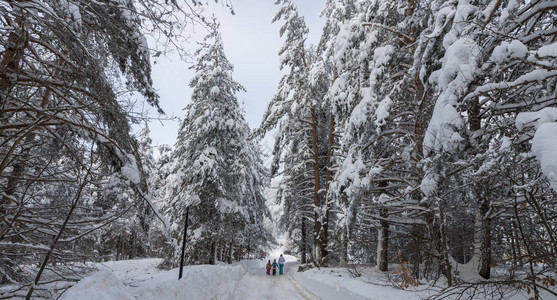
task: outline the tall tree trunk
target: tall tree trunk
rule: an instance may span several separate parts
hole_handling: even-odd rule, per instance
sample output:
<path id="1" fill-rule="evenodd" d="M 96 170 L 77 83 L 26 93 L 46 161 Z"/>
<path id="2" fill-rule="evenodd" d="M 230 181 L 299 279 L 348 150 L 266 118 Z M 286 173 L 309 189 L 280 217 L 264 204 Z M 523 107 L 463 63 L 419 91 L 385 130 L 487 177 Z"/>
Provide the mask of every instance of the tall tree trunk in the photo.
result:
<path id="1" fill-rule="evenodd" d="M 511 229 L 509 230 L 509 234 L 507 235 L 508 241 L 511 246 L 512 262 L 512 266 L 509 272 L 510 274 L 510 278 L 512 279 L 514 278 L 518 260 L 516 241 L 514 235 L 514 226 L 511 226 Z M 509 224 L 511 224 L 515 223 L 511 220 L 509 220 Z"/>
<path id="2" fill-rule="evenodd" d="M 301 244 L 300 248 L 301 256 L 301 263 L 303 264 L 307 263 L 307 259 L 306 252 L 307 252 L 306 243 L 307 238 L 306 236 L 306 232 L 305 217 L 301 217 Z"/>
<path id="3" fill-rule="evenodd" d="M 335 120 L 333 115 L 331 112 L 328 133 L 327 161 L 326 178 L 325 201 L 325 212 L 323 217 L 323 221 L 321 235 L 321 243 L 322 263 L 325 267 L 328 263 L 328 234 L 330 209 L 330 205 L 328 195 L 329 188 L 333 178 L 333 172 L 332 167 L 335 142 Z M 333 77 L 331 87 L 335 82 L 338 77 L 338 69 L 335 63 L 333 70 Z"/>
<path id="4" fill-rule="evenodd" d="M 438 224 L 437 224 L 434 211 L 427 205 L 425 206 L 429 209 L 425 214 L 426 228 L 429 240 L 428 250 L 426 254 L 424 265 L 424 277 L 434 274 L 432 273 L 439 270 L 439 262 L 441 255 L 440 237 L 441 231 Z"/>
<path id="5" fill-rule="evenodd" d="M 215 265 L 216 263 L 217 249 L 216 240 L 213 240 L 211 243 L 210 248 L 209 259 L 208 264 Z"/>
<path id="6" fill-rule="evenodd" d="M 447 285 L 452 287 L 452 266 L 450 262 L 450 255 L 448 250 L 448 246 L 446 237 L 445 224 L 444 212 L 443 207 L 440 202 L 439 207 L 439 213 L 440 225 L 439 223 L 440 240 L 443 256 L 443 272 L 447 279 Z"/>
<path id="7" fill-rule="evenodd" d="M 423 154 L 424 126 L 424 107 L 427 91 L 424 87 L 418 75 L 414 78 L 415 96 L 419 101 L 415 109 L 416 114 L 413 126 L 414 159 L 417 176 L 416 181 L 417 183 L 422 182 L 424 176 L 423 165 L 417 163 L 422 160 Z M 420 246 L 420 239 L 416 236 L 416 244 L 418 248 L 416 251 L 416 259 L 415 274 L 418 279 L 420 274 L 424 278 L 428 276 L 428 268 L 432 268 L 432 260 L 431 255 L 422 250 Z M 437 234 L 431 234 L 433 229 L 434 215 L 430 210 L 425 214 L 426 228 L 418 231 L 430 236 L 430 238 Z M 424 196 L 421 192 L 417 192 L 413 198 L 417 201 Z M 408 14 L 411 15 L 414 13 L 414 4 L 412 0 L 411 6 L 409 8 Z M 423 263 L 424 268 L 422 273 L 420 271 L 420 263 Z M 424 206 L 429 206 L 426 204 L 421 204 Z M 413 32 L 413 36 L 415 36 L 415 32 Z"/>
<path id="8" fill-rule="evenodd" d="M 151 224 L 153 220 L 154 213 L 153 210 L 145 198 L 142 198 L 139 206 L 138 213 L 139 224 L 141 229 L 139 245 L 140 251 L 140 255 L 146 257 L 150 257 L 151 245 Z M 133 146 L 134 154 L 138 167 L 140 171 L 141 177 L 139 188 L 143 194 L 148 195 L 149 193 L 149 187 L 147 181 L 148 177 L 145 171 L 139 152 L 138 146 L 135 142 Z"/>
<path id="9" fill-rule="evenodd" d="M 488 214 L 490 209 L 489 200 L 484 197 L 480 201 L 480 206 L 476 215 L 474 225 L 474 253 L 470 262 L 474 264 L 479 275 L 486 279 L 490 278 L 491 247 L 491 220 Z"/>
<path id="10" fill-rule="evenodd" d="M 515 247 L 517 252 L 515 261 L 518 267 L 523 265 L 523 259 L 522 250 L 520 246 L 519 232 L 518 231 L 517 220 L 513 220 L 512 223 L 512 228 L 511 232 L 514 240 L 515 242 Z"/>
<path id="11" fill-rule="evenodd" d="M 378 234 L 377 257 L 377 265 L 380 271 L 388 271 L 388 253 L 389 231 L 389 223 L 385 220 L 380 220 L 380 227 L 378 230 Z M 388 209 L 382 206 L 379 210 L 380 217 L 384 218 L 388 218 Z"/>
<path id="12" fill-rule="evenodd" d="M 229 244 L 227 256 L 227 262 L 228 264 L 232 264 L 233 247 L 233 243 L 232 240 Z"/>
<path id="13" fill-rule="evenodd" d="M 218 244 L 218 248 L 217 246 L 218 252 L 218 261 L 223 262 L 224 262 L 224 256 L 226 249 L 226 242 L 222 241 L 219 241 Z"/>
<path id="14" fill-rule="evenodd" d="M 330 184 L 333 178 L 332 166 L 333 156 L 333 150 L 335 141 L 334 137 L 335 133 L 335 125 L 334 116 L 330 115 L 330 119 L 328 135 L 327 163 L 326 178 L 326 182 L 324 210 L 325 210 L 324 215 L 322 218 L 322 227 L 320 235 L 321 245 L 320 243 L 322 256 L 321 263 L 324 267 L 328 265 L 328 233 L 329 225 L 330 205 L 328 197 L 328 193 Z"/>
<path id="15" fill-rule="evenodd" d="M 344 225 L 342 230 L 341 237 L 341 245 L 340 262 L 341 266 L 346 266 L 348 263 L 348 242 L 349 244 L 348 237 L 348 229 L 346 225 Z"/>
<path id="16" fill-rule="evenodd" d="M 479 209 L 479 213 L 481 217 L 480 222 L 480 237 L 481 241 L 480 252 L 480 262 L 478 270 L 479 271 L 479 275 L 486 279 L 490 279 L 491 257 L 491 241 L 492 237 L 491 230 L 491 219 L 489 215 L 490 205 L 489 201 L 486 197 L 482 202 Z"/>
<path id="17" fill-rule="evenodd" d="M 420 242 L 421 228 L 417 225 L 413 225 L 412 232 L 412 240 L 411 244 L 412 256 L 413 270 L 413 274 L 418 280 L 420 277 L 421 252 Z"/>
<path id="18" fill-rule="evenodd" d="M 249 232 L 248 235 L 248 239 L 247 254 L 247 259 L 250 259 L 251 242 L 251 232 Z"/>
<path id="19" fill-rule="evenodd" d="M 388 271 L 388 254 L 389 232 L 389 223 L 384 219 L 388 219 L 388 209 L 382 205 L 379 209 L 379 215 L 382 219 L 380 221 L 380 227 L 378 230 L 377 258 L 377 265 L 380 271 Z M 388 181 L 380 181 L 378 184 L 378 188 L 383 191 L 388 185 Z"/>
<path id="20" fill-rule="evenodd" d="M 313 259 L 316 264 L 321 265 L 323 244 L 321 232 L 322 230 L 322 210 L 320 200 L 320 176 L 319 167 L 318 126 L 317 113 L 315 108 L 312 104 L 311 109 L 311 131 L 312 135 L 313 165 L 314 187 L 314 232 Z"/>
<path id="21" fill-rule="evenodd" d="M 475 247 L 479 247 L 479 249 L 475 249 L 475 254 L 479 259 L 478 271 L 481 276 L 486 279 L 490 279 L 491 249 L 491 219 L 489 215 L 490 208 L 489 191 L 482 186 L 478 187 L 480 196 L 479 211 L 475 221 L 476 221 L 475 228 L 475 234 L 477 234 L 474 239 Z M 481 129 L 481 118 L 480 114 L 481 110 L 479 99 L 471 99 L 469 102 L 469 127 L 472 134 Z"/>

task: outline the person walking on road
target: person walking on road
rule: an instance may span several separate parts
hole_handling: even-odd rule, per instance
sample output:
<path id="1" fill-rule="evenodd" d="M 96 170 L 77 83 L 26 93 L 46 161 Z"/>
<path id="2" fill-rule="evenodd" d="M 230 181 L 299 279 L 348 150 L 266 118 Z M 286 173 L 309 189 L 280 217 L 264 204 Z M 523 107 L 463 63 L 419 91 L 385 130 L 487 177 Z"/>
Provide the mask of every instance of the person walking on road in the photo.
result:
<path id="1" fill-rule="evenodd" d="M 285 262 L 285 259 L 281 253 L 278 261 L 279 269 L 279 275 L 283 275 L 283 270 Z"/>
<path id="2" fill-rule="evenodd" d="M 275 259 L 272 264 L 272 275 L 275 276 L 276 274 L 276 272 L 278 265 L 276 261 L 276 259 Z"/>
<path id="3" fill-rule="evenodd" d="M 268 262 L 266 266 L 266 274 L 269 275 L 270 275 L 271 265 L 271 263 L 269 259 Z"/>

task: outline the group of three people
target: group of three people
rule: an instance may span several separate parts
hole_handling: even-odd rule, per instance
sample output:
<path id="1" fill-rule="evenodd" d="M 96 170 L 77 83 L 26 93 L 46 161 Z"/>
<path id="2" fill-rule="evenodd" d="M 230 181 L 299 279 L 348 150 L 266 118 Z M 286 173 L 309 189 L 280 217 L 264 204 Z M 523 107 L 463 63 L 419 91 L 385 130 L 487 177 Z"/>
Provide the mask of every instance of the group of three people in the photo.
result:
<path id="1" fill-rule="evenodd" d="M 268 260 L 268 262 L 266 266 L 266 271 L 267 275 L 270 275 L 271 268 L 272 270 L 272 275 L 275 276 L 277 267 L 279 268 L 279 275 L 283 275 L 283 271 L 284 267 L 285 259 L 281 253 L 280 256 L 278 260 L 278 265 L 276 259 L 274 259 L 272 265 L 270 260 Z"/>

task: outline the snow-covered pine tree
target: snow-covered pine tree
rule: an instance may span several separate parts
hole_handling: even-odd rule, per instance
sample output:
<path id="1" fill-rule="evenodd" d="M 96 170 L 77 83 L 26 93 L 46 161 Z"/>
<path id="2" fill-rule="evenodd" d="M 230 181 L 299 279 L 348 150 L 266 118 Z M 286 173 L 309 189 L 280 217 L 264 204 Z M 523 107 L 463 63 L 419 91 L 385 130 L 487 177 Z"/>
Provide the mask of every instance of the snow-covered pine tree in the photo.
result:
<path id="1" fill-rule="evenodd" d="M 225 55 L 218 24 L 214 19 L 207 35 L 196 53 L 197 61 L 193 68 L 197 71 L 190 83 L 193 91 L 190 103 L 186 106 L 186 115 L 180 127 L 172 158 L 172 166 L 167 179 L 169 183 L 165 211 L 177 233 L 182 233 L 186 208 L 194 202 L 200 203 L 190 208 L 191 231 L 189 235 L 187 258 L 190 263 L 214 263 L 218 259 L 222 260 L 231 256 L 232 249 L 238 246 L 246 246 L 249 238 L 263 246 L 267 235 L 263 227 L 263 216 L 268 213 L 263 196 L 263 188 L 267 181 L 267 174 L 264 168 L 257 148 L 253 141 L 249 140 L 250 130 L 243 116 L 235 94 L 244 88 L 232 78 L 233 67 Z"/>
<path id="2" fill-rule="evenodd" d="M 152 139 L 150 137 L 150 132 L 148 124 L 146 122 L 145 125 L 138 134 L 137 139 L 137 156 L 139 157 L 140 169 L 142 173 L 142 189 L 146 196 L 152 199 L 152 194 L 150 186 L 155 170 L 155 161 L 153 151 Z M 151 228 L 154 218 L 154 212 L 152 207 L 153 203 L 149 203 L 147 199 L 143 199 L 142 203 L 139 206 L 136 215 L 141 231 L 140 242 L 143 246 L 145 250 L 145 255 L 149 256 L 151 249 Z"/>
<path id="3" fill-rule="evenodd" d="M 555 260 L 553 223 L 555 197 L 552 188 L 552 158 L 555 93 L 555 1 L 462 1 L 328 1 L 324 13 L 328 18 L 318 52 L 332 62 L 334 83 L 324 100 L 332 99 L 335 117 L 342 134 L 339 171 L 328 194 L 335 197 L 344 213 L 347 252 L 354 261 L 365 262 L 376 259 L 381 269 L 386 269 L 389 255 L 399 252 L 402 260 L 409 261 L 416 277 L 434 277 L 443 272 L 450 284 L 460 282 L 452 279 L 454 274 L 463 279 L 489 277 L 492 266 L 512 256 L 513 271 L 525 265 L 530 268 L 528 278 L 522 278 L 522 283 L 532 289 L 542 288 L 532 279 L 546 271 L 536 272 L 531 261 L 522 260 L 525 255 L 551 265 Z M 304 30 L 289 1 L 278 1 L 282 6 L 278 16 L 288 20 L 280 33 L 289 33 L 280 58 L 290 70 L 281 82 L 277 95 L 269 105 L 262 128 L 282 124 L 276 149 L 284 149 L 281 156 L 283 180 L 279 195 L 289 212 L 297 209 L 295 196 L 306 201 L 312 196 L 300 193 L 313 169 L 301 171 L 302 160 L 317 161 L 310 156 L 301 155 L 300 149 L 314 149 L 305 135 L 288 136 L 313 125 L 302 109 L 312 86 L 303 86 L 303 79 L 310 78 L 317 60 L 313 60 L 308 49 L 301 51 Z M 382 235 L 390 234 L 390 242 L 378 235 L 383 245 L 374 256 L 358 238 L 373 243 L 377 234 L 372 226 L 378 226 Z M 532 245 L 533 240 L 544 240 L 543 245 Z M 305 122 L 295 122 L 296 114 Z M 295 151 L 288 145 L 298 145 Z M 290 222 L 292 228 L 300 225 Z"/>
<path id="4" fill-rule="evenodd" d="M 364 14 L 356 14 L 364 4 L 352 1 L 328 1 L 321 14 L 327 17 L 319 45 L 318 50 L 333 67 L 332 81 L 326 96 L 327 101 L 331 101 L 331 121 L 337 126 L 331 126 L 329 134 L 340 135 L 344 133 L 346 123 L 354 106 L 360 99 L 359 87 L 363 82 L 367 67 L 367 60 L 360 58 L 365 56 L 367 52 L 359 46 L 364 37 L 361 24 L 363 20 L 358 21 Z M 334 201 L 343 213 L 339 214 L 338 222 L 335 227 L 335 235 L 339 237 L 337 242 L 340 247 L 336 247 L 336 254 L 342 262 L 346 263 L 348 259 L 348 245 L 349 233 L 348 226 L 353 225 L 349 211 L 355 197 L 340 197 L 337 174 L 342 163 L 349 160 L 345 159 L 347 154 L 347 144 L 341 142 L 338 151 L 342 157 L 333 165 L 329 159 L 328 172 L 334 175 L 328 187 L 326 196 L 328 202 Z M 333 136 L 334 140 L 339 139 Z M 347 194 L 351 193 L 346 189 Z"/>
<path id="5" fill-rule="evenodd" d="M 159 154 L 155 162 L 153 171 L 149 179 L 149 186 L 152 202 L 159 210 L 162 215 L 166 206 L 169 193 L 169 189 L 168 178 L 172 171 L 173 163 L 173 150 L 171 146 L 164 144 L 157 147 Z M 151 234 L 152 252 L 154 256 L 161 257 L 172 257 L 179 247 L 177 238 L 172 237 L 173 230 L 171 230 L 168 218 L 155 218 L 151 228 Z M 173 267 L 173 260 L 164 260 L 160 267 L 165 268 Z"/>
<path id="6" fill-rule="evenodd" d="M 312 243 L 308 239 L 313 235 L 309 225 L 313 220 L 313 216 L 311 208 L 313 203 L 313 189 L 312 171 L 307 162 L 311 160 L 311 150 L 309 146 L 310 135 L 306 127 L 299 122 L 291 124 L 285 121 L 280 126 L 288 126 L 287 132 L 282 132 L 284 139 L 284 144 L 280 143 L 279 146 L 282 149 L 280 165 L 282 178 L 278 187 L 276 201 L 282 205 L 282 214 L 280 220 L 281 227 L 284 227 L 288 235 L 298 247 L 298 251 L 302 263 L 307 263 L 308 259 L 307 254 Z"/>
<path id="7" fill-rule="evenodd" d="M 129 259 L 137 257 L 145 257 L 150 255 L 151 247 L 151 230 L 152 224 L 155 218 L 155 212 L 156 208 L 153 204 L 150 183 L 152 179 L 155 168 L 155 162 L 153 154 L 152 141 L 149 135 L 150 131 L 146 122 L 144 126 L 134 139 L 131 146 L 136 160 L 139 181 L 137 185 L 139 196 L 124 183 L 112 182 L 110 187 L 105 190 L 105 195 L 98 199 L 99 203 L 108 207 L 113 204 L 112 208 L 121 206 L 122 203 L 136 203 L 136 207 L 124 215 L 124 217 L 110 224 L 100 232 L 103 243 L 98 245 L 99 252 L 111 257 L 113 254 L 115 259 Z M 120 209 L 125 209 L 127 205 L 123 205 Z M 108 203 L 105 199 L 113 199 Z"/>
<path id="8" fill-rule="evenodd" d="M 328 0 L 324 8 L 321 13 L 321 16 L 326 18 L 322 33 L 317 50 L 320 53 L 324 54 L 327 58 L 332 59 L 337 51 L 335 51 L 335 47 L 340 45 L 335 41 L 339 38 L 346 38 L 339 34 L 342 27 L 348 22 L 352 20 L 362 4 L 355 1 L 347 0 Z"/>
<path id="9" fill-rule="evenodd" d="M 285 172 L 299 172 L 296 174 L 287 174 L 286 180 L 297 177 L 301 174 L 311 174 L 310 180 L 313 181 L 313 202 L 311 206 L 304 204 L 295 206 L 285 204 L 290 207 L 313 207 L 313 235 L 312 258 L 316 264 L 326 264 L 328 231 L 328 205 L 323 192 L 327 184 L 328 144 L 328 136 L 330 121 L 330 106 L 326 100 L 325 95 L 330 82 L 329 76 L 331 68 L 317 55 L 314 49 L 306 48 L 305 42 L 307 38 L 308 31 L 303 18 L 299 15 L 296 7 L 291 0 L 279 0 L 274 3 L 281 6 L 273 19 L 273 23 L 282 19 L 286 22 L 281 26 L 280 37 L 285 36 L 285 41 L 279 52 L 281 68 L 288 67 L 288 72 L 281 78 L 277 92 L 269 104 L 257 133 L 263 135 L 274 126 L 281 124 L 274 155 L 279 160 L 285 154 L 284 150 L 289 148 L 278 145 L 283 141 L 290 144 L 291 139 L 299 139 L 294 143 L 309 151 L 311 158 L 306 161 L 306 167 L 311 168 L 311 173 L 303 172 L 293 166 L 282 166 Z M 295 222 L 304 228 L 306 219 L 297 220 L 299 214 L 285 216 L 282 220 L 288 223 Z M 302 233 L 300 245 L 305 245 L 305 230 L 299 229 Z M 291 135 L 295 130 L 299 130 L 299 134 Z M 304 131 L 308 131 L 309 135 L 300 134 Z M 300 155 L 306 154 L 295 151 Z M 297 161 L 302 162 L 300 157 Z M 293 218 L 287 221 L 289 217 Z"/>
<path id="10" fill-rule="evenodd" d="M 419 124 L 415 121 L 421 112 L 415 86 L 407 71 L 412 64 L 412 44 L 419 29 L 416 15 L 416 8 L 406 1 L 379 2 L 359 2 L 356 11 L 361 12 L 345 19 L 330 43 L 330 54 L 338 73 L 338 78 L 329 91 L 329 96 L 333 99 L 335 115 L 343 132 L 341 143 L 342 159 L 329 195 L 338 201 L 344 213 L 342 226 L 344 236 L 349 233 L 348 228 L 352 227 L 352 233 L 359 235 L 358 231 L 367 232 L 370 223 L 378 226 L 378 243 L 376 260 L 381 270 L 386 270 L 388 265 L 389 226 L 421 224 L 421 220 L 409 218 L 393 217 L 388 207 L 396 207 L 397 212 L 406 211 L 405 206 L 411 202 L 417 203 L 418 198 L 412 192 L 419 181 L 416 165 L 420 158 L 415 155 L 416 140 L 416 128 Z M 353 215 L 356 207 L 360 216 Z M 351 224 L 356 220 L 362 224 Z M 375 235 L 367 237 L 372 240 Z"/>

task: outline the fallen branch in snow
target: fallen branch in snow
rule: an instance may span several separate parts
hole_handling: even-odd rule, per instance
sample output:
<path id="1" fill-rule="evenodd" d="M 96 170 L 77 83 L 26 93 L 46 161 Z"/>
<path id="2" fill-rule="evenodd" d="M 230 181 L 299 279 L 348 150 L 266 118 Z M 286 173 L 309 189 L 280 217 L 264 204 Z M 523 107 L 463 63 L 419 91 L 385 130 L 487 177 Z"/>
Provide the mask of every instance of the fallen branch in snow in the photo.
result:
<path id="1" fill-rule="evenodd" d="M 348 273 L 354 278 L 361 277 L 362 275 L 362 273 L 358 268 L 356 264 L 350 264 L 352 265 L 348 265 L 347 268 Z"/>
<path id="2" fill-rule="evenodd" d="M 315 267 L 313 263 L 307 263 L 309 264 L 301 265 L 299 266 L 297 272 L 304 272 Z"/>

